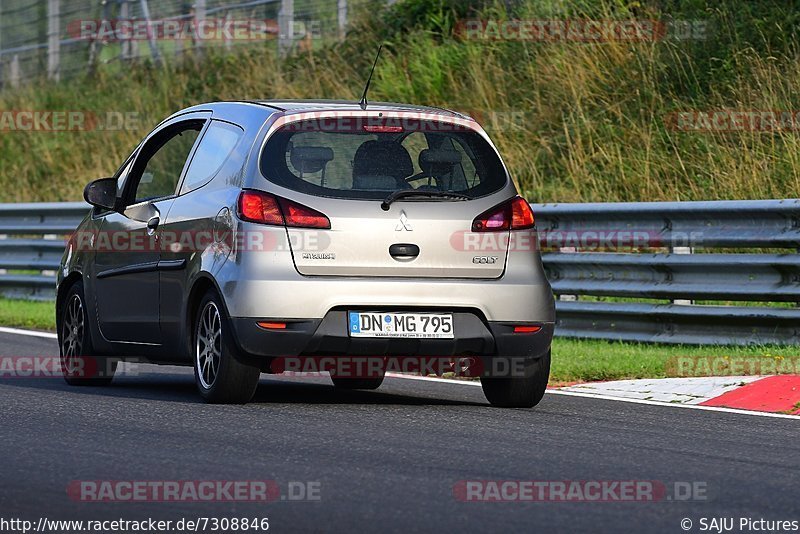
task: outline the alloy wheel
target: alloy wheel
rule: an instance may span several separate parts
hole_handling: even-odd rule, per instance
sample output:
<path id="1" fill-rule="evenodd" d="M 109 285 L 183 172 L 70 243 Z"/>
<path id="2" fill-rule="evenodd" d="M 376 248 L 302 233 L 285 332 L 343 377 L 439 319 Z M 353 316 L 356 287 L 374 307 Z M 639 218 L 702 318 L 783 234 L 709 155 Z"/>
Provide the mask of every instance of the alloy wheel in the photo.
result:
<path id="1" fill-rule="evenodd" d="M 61 351 L 63 358 L 63 365 L 66 372 L 71 373 L 77 365 L 78 358 L 82 356 L 84 332 L 85 325 L 83 304 L 79 295 L 75 294 L 70 299 L 65 309 L 65 315 L 62 326 L 61 347 Z"/>
<path id="2" fill-rule="evenodd" d="M 198 322 L 196 336 L 196 363 L 199 379 L 203 388 L 210 389 L 215 383 L 219 370 L 222 353 L 222 333 L 221 316 L 217 305 L 213 302 L 208 302 L 202 311 Z"/>

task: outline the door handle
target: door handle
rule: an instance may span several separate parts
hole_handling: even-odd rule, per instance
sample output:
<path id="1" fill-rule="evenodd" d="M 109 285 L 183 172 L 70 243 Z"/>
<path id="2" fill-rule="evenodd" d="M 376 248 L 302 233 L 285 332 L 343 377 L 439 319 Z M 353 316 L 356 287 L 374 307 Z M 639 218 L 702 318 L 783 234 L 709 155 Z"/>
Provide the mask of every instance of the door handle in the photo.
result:
<path id="1" fill-rule="evenodd" d="M 155 233 L 160 223 L 160 219 L 157 215 L 148 220 L 147 225 L 147 233 L 150 237 Z"/>

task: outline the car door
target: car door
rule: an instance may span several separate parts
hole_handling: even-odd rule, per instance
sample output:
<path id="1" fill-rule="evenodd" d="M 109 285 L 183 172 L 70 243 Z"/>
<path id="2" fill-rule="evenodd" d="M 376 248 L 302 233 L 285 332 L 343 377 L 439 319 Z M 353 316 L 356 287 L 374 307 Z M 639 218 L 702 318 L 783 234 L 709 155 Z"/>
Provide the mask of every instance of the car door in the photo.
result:
<path id="1" fill-rule="evenodd" d="M 135 157 L 122 186 L 119 212 L 106 213 L 101 223 L 95 246 L 95 280 L 98 321 L 103 336 L 109 341 L 152 344 L 161 344 L 159 301 L 159 264 L 161 253 L 159 226 L 168 214 L 177 192 L 177 187 L 206 122 L 207 114 L 191 114 L 169 122 L 150 135 Z"/>
<path id="2" fill-rule="evenodd" d="M 225 238 L 225 231 L 230 227 L 232 215 L 227 207 L 230 203 L 229 181 L 240 173 L 249 152 L 249 146 L 241 142 L 245 131 L 237 125 L 219 120 L 211 120 L 195 150 L 182 182 L 179 195 L 175 200 L 167 217 L 160 226 L 163 233 L 160 276 L 161 286 L 161 330 L 167 340 L 179 340 L 184 320 L 184 312 L 190 279 L 199 270 L 201 261 L 209 266 L 222 264 L 227 258 L 230 248 L 215 246 Z M 214 256 L 212 260 L 205 262 L 202 257 L 208 255 Z"/>

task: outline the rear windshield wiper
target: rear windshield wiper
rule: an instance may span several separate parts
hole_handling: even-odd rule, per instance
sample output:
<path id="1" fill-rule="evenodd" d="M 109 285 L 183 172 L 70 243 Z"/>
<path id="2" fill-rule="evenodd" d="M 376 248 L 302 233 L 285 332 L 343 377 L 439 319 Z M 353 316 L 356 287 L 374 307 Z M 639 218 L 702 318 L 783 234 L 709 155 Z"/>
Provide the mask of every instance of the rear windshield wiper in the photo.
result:
<path id="1" fill-rule="evenodd" d="M 399 190 L 392 193 L 385 199 L 381 205 L 381 208 L 385 211 L 389 211 L 391 205 L 395 202 L 404 198 L 419 197 L 438 198 L 442 199 L 461 200 L 472 200 L 472 197 L 460 193 L 450 192 L 421 190 Z"/>

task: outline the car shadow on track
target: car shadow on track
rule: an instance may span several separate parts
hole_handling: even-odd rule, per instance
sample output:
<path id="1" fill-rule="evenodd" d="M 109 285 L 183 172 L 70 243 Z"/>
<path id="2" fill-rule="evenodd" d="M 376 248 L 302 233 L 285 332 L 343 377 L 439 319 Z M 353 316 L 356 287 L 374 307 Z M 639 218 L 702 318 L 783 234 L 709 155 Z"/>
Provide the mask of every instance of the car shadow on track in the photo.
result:
<path id="1" fill-rule="evenodd" d="M 385 392 L 381 391 L 350 391 L 337 389 L 331 384 L 319 379 L 311 381 L 285 380 L 279 378 L 262 376 L 257 390 L 250 404 L 276 405 L 284 404 L 335 405 L 390 405 L 413 406 L 478 406 L 485 407 L 487 403 Z M 177 374 L 156 373 L 132 377 L 116 378 L 110 387 L 70 387 L 59 378 L 20 378 L 0 380 L 0 388 L 7 386 L 45 390 L 97 397 L 143 399 L 184 403 L 202 403 L 191 374 Z"/>
<path id="2" fill-rule="evenodd" d="M 421 406 L 425 405 L 446 406 L 485 406 L 485 404 L 471 401 L 408 395 L 400 393 L 392 393 L 384 392 L 379 389 L 372 391 L 352 391 L 336 389 L 333 385 L 320 382 L 301 383 L 296 381 L 287 381 L 263 378 L 251 403 L 276 404 L 325 404 L 329 405 L 344 404 L 387 405 L 398 405 Z"/>

